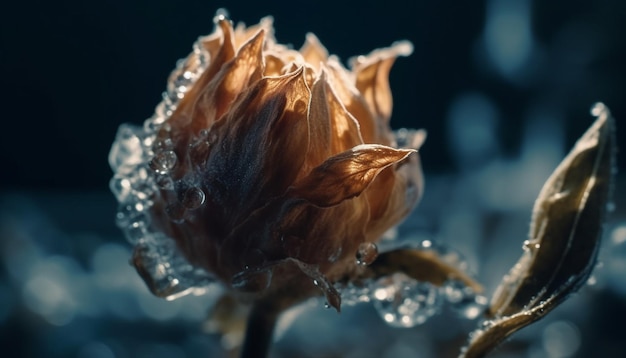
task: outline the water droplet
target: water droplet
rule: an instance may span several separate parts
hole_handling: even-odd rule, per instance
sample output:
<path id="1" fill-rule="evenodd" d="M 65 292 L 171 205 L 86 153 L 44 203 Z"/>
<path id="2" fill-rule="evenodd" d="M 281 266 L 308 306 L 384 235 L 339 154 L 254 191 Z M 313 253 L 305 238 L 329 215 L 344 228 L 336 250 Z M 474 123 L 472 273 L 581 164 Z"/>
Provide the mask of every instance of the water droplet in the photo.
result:
<path id="1" fill-rule="evenodd" d="M 602 114 L 606 112 L 606 107 L 603 103 L 599 102 L 592 106 L 591 111 L 590 110 L 592 116 L 598 117 L 602 115 Z"/>
<path id="2" fill-rule="evenodd" d="M 168 82 L 167 89 L 171 97 L 175 97 L 181 100 L 194 82 L 196 74 L 190 71 L 185 70 L 187 63 L 183 60 L 178 62 L 177 67 L 171 74 Z"/>
<path id="3" fill-rule="evenodd" d="M 172 300 L 190 293 L 197 294 L 202 294 L 206 292 L 206 288 L 213 280 L 211 276 L 205 271 L 191 266 L 178 251 L 175 244 L 171 238 L 157 234 L 152 237 L 150 241 L 145 241 L 135 247 L 133 254 L 132 262 L 151 291 L 157 296 Z"/>
<path id="4" fill-rule="evenodd" d="M 183 197 L 182 203 L 187 209 L 192 210 L 196 209 L 203 205 L 206 199 L 205 194 L 201 189 L 196 187 L 193 187 L 186 190 Z"/>
<path id="5" fill-rule="evenodd" d="M 171 150 L 174 148 L 174 144 L 172 139 L 168 136 L 164 137 L 159 137 L 155 139 L 154 143 L 153 148 L 155 152 L 161 152 Z"/>
<path id="6" fill-rule="evenodd" d="M 131 193 L 131 182 L 126 176 L 116 175 L 110 180 L 109 185 L 110 189 L 115 196 L 117 198 L 118 202 L 122 202 L 126 201 Z"/>
<path id="7" fill-rule="evenodd" d="M 165 174 L 169 172 L 175 165 L 177 161 L 177 157 L 173 150 L 167 150 L 160 153 L 156 154 L 154 158 L 150 161 L 150 168 L 156 172 L 160 174 Z"/>
<path id="8" fill-rule="evenodd" d="M 117 173 L 125 174 L 130 172 L 143 161 L 142 136 L 144 135 L 142 128 L 127 124 L 122 124 L 119 128 L 114 142 L 109 153 L 109 163 L 112 170 Z"/>
<path id="9" fill-rule="evenodd" d="M 535 251 L 539 249 L 541 245 L 540 244 L 538 241 L 539 240 L 525 240 L 523 244 L 523 249 L 526 251 Z"/>
<path id="10" fill-rule="evenodd" d="M 155 138 L 155 136 L 153 135 L 149 135 L 144 138 L 142 144 L 146 152 L 152 150 L 152 146 L 154 142 Z M 145 123 L 149 122 L 147 121 L 143 123 L 145 127 Z"/>
<path id="11" fill-rule="evenodd" d="M 371 291 L 370 287 L 372 284 L 371 280 L 364 282 L 357 284 L 350 282 L 345 285 L 341 284 L 337 285 L 337 289 L 340 293 L 342 302 L 343 304 L 351 306 L 364 302 L 370 302 Z"/>
<path id="12" fill-rule="evenodd" d="M 223 8 L 221 8 L 217 10 L 215 15 L 213 19 L 214 23 L 217 24 L 222 21 L 229 21 L 229 14 L 227 10 Z"/>
<path id="13" fill-rule="evenodd" d="M 438 293 L 438 288 L 429 283 L 425 282 L 418 282 L 401 273 L 397 273 L 391 276 L 382 278 L 377 281 L 372 292 L 372 299 L 375 307 L 380 315 L 389 325 L 397 327 L 413 327 L 423 323 L 429 318 L 438 312 L 441 304 L 441 299 Z"/>
<path id="14" fill-rule="evenodd" d="M 130 243 L 134 245 L 146 240 L 150 234 L 148 230 L 148 226 L 144 220 L 138 220 L 131 223 L 126 227 L 124 228 L 124 232 L 127 239 Z"/>
<path id="15" fill-rule="evenodd" d="M 477 295 L 472 289 L 461 282 L 456 280 L 449 280 L 440 289 L 443 295 L 450 304 L 452 309 L 460 316 L 467 319 L 475 319 L 485 310 L 487 303 L 487 298 L 481 295 Z"/>
<path id="16" fill-rule="evenodd" d="M 128 200 L 122 203 L 118 206 L 118 210 L 116 214 L 116 225 L 121 228 L 125 227 L 135 220 L 140 216 L 145 216 L 146 205 L 135 197 L 129 196 Z"/>
<path id="17" fill-rule="evenodd" d="M 356 254 L 356 260 L 357 264 L 362 265 L 368 265 L 375 261 L 378 255 L 378 249 L 376 244 L 370 242 L 367 242 L 360 244 Z"/>
<path id="18" fill-rule="evenodd" d="M 173 113 L 176 108 L 176 105 L 175 105 L 168 96 L 167 100 L 165 99 L 159 103 L 155 109 L 155 114 L 156 114 L 158 118 L 163 118 L 164 120 L 170 117 Z"/>
<path id="19" fill-rule="evenodd" d="M 145 132 L 148 133 L 156 133 L 163 123 L 166 121 L 167 117 L 160 113 L 154 113 L 156 114 L 146 120 L 143 127 Z M 159 109 L 159 106 L 157 106 L 157 109 Z M 155 111 L 158 112 L 160 111 Z"/>

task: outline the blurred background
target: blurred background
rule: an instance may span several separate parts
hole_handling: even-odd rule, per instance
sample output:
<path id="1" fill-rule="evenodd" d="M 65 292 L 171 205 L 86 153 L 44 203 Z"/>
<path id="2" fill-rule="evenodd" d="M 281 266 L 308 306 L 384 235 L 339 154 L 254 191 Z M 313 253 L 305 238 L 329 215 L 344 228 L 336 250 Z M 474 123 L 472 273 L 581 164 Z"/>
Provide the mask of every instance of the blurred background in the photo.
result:
<path id="1" fill-rule="evenodd" d="M 153 297 L 128 263 L 131 249 L 113 223 L 117 205 L 107 186 L 112 174 L 106 160 L 118 126 L 125 122 L 140 124 L 152 114 L 177 59 L 187 56 L 196 37 L 212 32 L 214 11 L 225 6 L 233 20 L 255 25 L 262 16 L 273 15 L 277 41 L 300 47 L 307 32 L 314 32 L 329 51 L 344 60 L 406 38 L 415 45 L 412 57 L 398 59 L 390 77 L 395 101 L 392 127 L 426 128 L 429 137 L 421 153 L 427 184 L 424 200 L 398 232 L 444 243 L 459 250 L 490 294 L 519 255 L 526 236 L 532 204 L 546 178 L 593 120 L 589 111 L 595 101 L 605 102 L 617 119 L 618 144 L 626 139 L 626 92 L 626 2 L 619 0 L 571 0 L 401 1 L 317 2 L 115 1 L 39 1 L 4 4 L 0 19 L 0 58 L 3 126 L 0 150 L 0 344 L 3 357 L 85 357 L 104 358 L 145 357 L 220 357 L 224 354 L 219 336 L 208 333 L 203 321 L 220 290 L 168 302 Z M 600 264 L 588 285 L 546 319 L 518 333 L 492 357 L 625 357 L 623 320 L 626 316 L 626 156 L 619 152 L 619 171 L 613 210 L 607 223 Z M 441 314 L 412 329 L 389 328 L 368 303 L 346 308 L 340 316 L 315 302 L 302 306 L 286 317 L 276 338 L 275 357 L 454 357 L 477 322 L 458 318 L 443 308 Z"/>

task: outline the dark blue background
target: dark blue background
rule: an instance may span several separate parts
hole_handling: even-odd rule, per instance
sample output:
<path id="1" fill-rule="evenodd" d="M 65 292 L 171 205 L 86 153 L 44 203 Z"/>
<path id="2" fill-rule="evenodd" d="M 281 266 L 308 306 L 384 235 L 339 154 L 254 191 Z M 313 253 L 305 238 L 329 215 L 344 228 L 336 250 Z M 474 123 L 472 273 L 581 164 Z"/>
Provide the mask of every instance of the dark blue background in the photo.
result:
<path id="1" fill-rule="evenodd" d="M 486 52 L 484 34 L 489 18 L 489 1 L 336 1 L 283 2 L 148 1 L 103 0 L 95 2 L 71 0 L 45 1 L 3 3 L 0 19 L 0 244 L 19 242 L 6 234 L 26 233 L 49 258 L 58 255 L 72 257 L 84 272 L 91 272 L 90 259 L 104 243 L 130 248 L 113 224 L 116 201 L 107 188 L 112 174 L 106 159 L 119 124 L 126 122 L 140 124 L 152 114 L 177 60 L 187 55 L 198 36 L 212 32 L 215 10 L 224 6 L 233 20 L 253 24 L 266 15 L 274 16 L 277 41 L 300 47 L 307 32 L 314 32 L 330 52 L 344 60 L 406 38 L 414 44 L 413 56 L 398 59 L 390 76 L 395 105 L 391 126 L 425 128 L 430 133 L 421 153 L 426 178 L 434 178 L 418 214 L 423 218 L 437 217 L 430 208 L 442 207 L 455 194 L 466 201 L 458 174 L 462 171 L 449 138 L 448 123 L 452 104 L 464 93 L 481 93 L 497 111 L 497 143 L 504 158 L 516 159 L 522 150 L 522 134 L 534 108 L 554 114 L 565 136 L 561 145 L 564 153 L 592 122 L 588 110 L 595 101 L 605 101 L 617 119 L 617 143 L 626 143 L 626 1 L 620 0 L 530 0 L 532 55 L 514 76 L 503 75 Z M 10 313 L 0 314 L 0 356 L 19 357 L 85 357 L 103 347 L 90 345 L 92 340 L 108 344 L 101 358 L 113 351 L 119 357 L 167 356 L 167 347 L 185 347 L 185 352 L 217 352 L 218 338 L 188 340 L 201 335 L 199 327 L 180 321 L 154 321 L 142 316 L 128 322 L 111 315 L 94 319 L 82 317 L 58 328 L 27 309 L 21 282 L 11 281 L 10 259 L 0 265 L 0 306 L 11 307 Z M 617 357 L 623 353 L 624 297 L 608 291 L 594 293 L 594 300 L 578 299 L 576 309 L 591 318 L 581 330 L 585 338 L 578 354 Z M 413 333 L 388 329 L 371 312 L 364 320 L 379 331 L 383 340 Z M 528 220 L 529 208 L 522 208 L 521 230 L 511 245 L 517 258 Z M 157 356 L 131 347 L 147 341 L 168 344 Z M 512 215 L 508 208 L 485 214 L 486 225 Z M 626 169 L 626 155 L 619 153 L 619 168 Z M 433 327 L 446 331 L 448 322 L 439 320 Z M 623 190 L 618 189 L 616 203 L 624 203 Z M 625 214 L 619 206 L 615 217 L 624 220 Z M 452 357 L 461 341 L 448 351 Z"/>
<path id="2" fill-rule="evenodd" d="M 558 110 L 564 118 L 569 146 L 589 123 L 588 109 L 594 101 L 603 100 L 619 119 L 626 117 L 625 91 L 626 67 L 626 3 L 619 0 L 583 1 L 532 1 L 532 31 L 535 58 L 518 83 L 512 83 L 494 72 L 481 46 L 486 17 L 485 1 L 377 1 L 341 2 L 335 1 L 293 2 L 135 1 L 109 1 L 88 2 L 63 0 L 57 1 L 12 2 L 4 7 L 1 16 L 2 139 L 0 143 L 1 180 L 8 188 L 69 189 L 102 189 L 110 176 L 106 157 L 117 127 L 122 122 L 139 123 L 150 116 L 176 60 L 186 55 L 197 37 L 212 31 L 215 8 L 226 7 L 234 20 L 253 24 L 266 15 L 274 15 L 278 42 L 300 46 L 307 31 L 314 32 L 328 49 L 344 59 L 408 38 L 416 46 L 412 57 L 398 60 L 390 76 L 395 103 L 392 125 L 427 128 L 430 137 L 423 151 L 424 168 L 430 172 L 441 172 L 452 168 L 445 132 L 445 116 L 452 99 L 461 91 L 479 91 L 491 97 L 501 113 L 500 140 L 507 154 L 515 155 L 525 110 L 532 102 L 541 101 Z M 619 125 L 621 139 L 626 126 Z M 568 31 L 572 28 L 583 28 L 582 32 Z"/>

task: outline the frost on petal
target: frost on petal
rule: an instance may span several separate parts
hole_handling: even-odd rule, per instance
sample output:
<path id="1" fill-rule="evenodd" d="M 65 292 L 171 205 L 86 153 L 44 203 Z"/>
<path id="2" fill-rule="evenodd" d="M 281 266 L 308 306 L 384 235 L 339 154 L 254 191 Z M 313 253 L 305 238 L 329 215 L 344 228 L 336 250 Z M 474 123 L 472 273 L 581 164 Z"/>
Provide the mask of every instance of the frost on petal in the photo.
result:
<path id="1" fill-rule="evenodd" d="M 211 54 L 211 61 L 207 69 L 204 71 L 195 84 L 187 94 L 180 102 L 176 112 L 178 115 L 173 117 L 174 124 L 182 125 L 186 125 L 191 116 L 191 112 L 198 98 L 215 76 L 227 62 L 231 60 L 235 55 L 236 50 L 233 43 L 233 30 L 230 21 L 223 19 L 217 22 L 222 35 L 218 37 L 221 41 L 220 47 L 215 55 Z M 214 46 L 217 42 L 213 39 L 206 41 L 206 44 L 210 44 L 209 49 L 215 50 Z"/>
<path id="2" fill-rule="evenodd" d="M 339 204 L 344 200 L 355 197 L 362 193 L 383 169 L 404 159 L 414 152 L 413 150 L 396 149 L 379 145 L 365 144 L 341 153 L 330 158 L 311 172 L 308 176 L 297 182 L 291 190 L 292 196 L 301 198 L 319 207 L 327 207 Z"/>

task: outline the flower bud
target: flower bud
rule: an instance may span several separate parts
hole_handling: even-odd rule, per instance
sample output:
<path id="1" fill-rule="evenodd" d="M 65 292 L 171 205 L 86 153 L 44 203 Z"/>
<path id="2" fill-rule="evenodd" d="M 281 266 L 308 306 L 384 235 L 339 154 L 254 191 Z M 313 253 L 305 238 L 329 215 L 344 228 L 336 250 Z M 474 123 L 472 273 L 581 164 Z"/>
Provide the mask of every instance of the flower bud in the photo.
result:
<path id="1" fill-rule="evenodd" d="M 289 305 L 322 291 L 332 306 L 339 308 L 339 299 L 331 284 L 360 270 L 355 258 L 361 244 L 377 242 L 383 233 L 403 219 L 418 202 L 423 186 L 417 150 L 424 139 L 424 131 L 404 131 L 401 146 L 389 126 L 392 104 L 388 75 L 395 58 L 411 54 L 411 45 L 405 41 L 354 59 L 349 70 L 327 52 L 314 35 L 308 34 L 304 45 L 298 52 L 274 41 L 271 19 L 263 19 L 256 27 L 233 26 L 221 15 L 214 33 L 199 39 L 190 55 L 181 61 L 170 77 L 163 101 L 141 129 L 123 124 L 109 159 L 118 180 L 124 180 L 124 195 L 119 195 L 118 223 L 136 246 L 133 263 L 156 295 L 173 298 L 214 280 L 219 281 L 241 298 L 250 300 L 279 297 Z"/>

